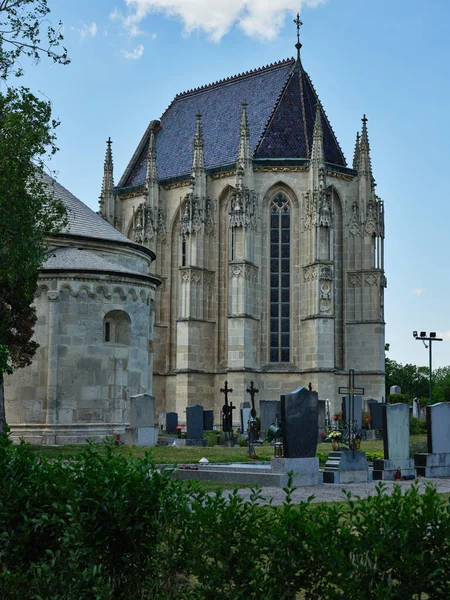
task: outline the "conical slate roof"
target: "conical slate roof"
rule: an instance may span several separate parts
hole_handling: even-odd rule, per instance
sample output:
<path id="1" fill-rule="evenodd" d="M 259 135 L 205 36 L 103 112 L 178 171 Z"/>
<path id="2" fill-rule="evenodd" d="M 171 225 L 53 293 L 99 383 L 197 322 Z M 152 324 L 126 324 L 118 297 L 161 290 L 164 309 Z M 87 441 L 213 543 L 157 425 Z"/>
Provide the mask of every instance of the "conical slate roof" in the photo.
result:
<path id="1" fill-rule="evenodd" d="M 233 165 L 236 161 L 238 146 L 242 102 L 247 101 L 247 112 L 250 135 L 250 148 L 254 159 L 309 159 L 312 145 L 312 135 L 317 104 L 320 102 L 309 78 L 299 61 L 290 59 L 177 95 L 162 117 L 156 132 L 157 169 L 159 181 L 191 175 L 193 144 L 197 112 L 202 114 L 205 166 L 207 170 Z M 145 179 L 146 157 L 149 134 L 148 128 L 119 183 L 118 188 L 142 185 Z M 322 108 L 325 161 L 345 168 L 345 158 Z"/>
<path id="2" fill-rule="evenodd" d="M 55 197 L 63 202 L 67 209 L 68 226 L 59 233 L 119 242 L 131 243 L 128 239 L 111 225 L 60 184 L 44 173 L 43 177 L 45 182 L 52 191 Z"/>

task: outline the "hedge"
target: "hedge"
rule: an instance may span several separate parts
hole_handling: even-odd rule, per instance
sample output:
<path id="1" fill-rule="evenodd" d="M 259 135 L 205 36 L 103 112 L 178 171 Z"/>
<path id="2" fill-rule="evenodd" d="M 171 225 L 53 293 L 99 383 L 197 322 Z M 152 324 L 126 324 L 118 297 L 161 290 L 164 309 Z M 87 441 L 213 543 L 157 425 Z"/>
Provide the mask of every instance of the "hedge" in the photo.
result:
<path id="1" fill-rule="evenodd" d="M 157 470 L 149 454 L 142 459 L 126 458 L 111 444 L 86 446 L 74 460 L 46 460 L 33 453 L 25 443 L 14 447 L 5 435 L 0 440 L 0 469 L 3 479 L 0 489 L 0 599 L 26 600 L 184 599 L 188 600 L 245 599 L 279 600 L 333 598 L 421 598 L 420 593 L 435 599 L 450 597 L 450 509 L 430 484 L 421 496 L 417 483 L 403 493 L 397 485 L 391 497 L 379 483 L 374 496 L 362 501 L 348 494 L 344 502 L 318 505 L 309 500 L 294 506 L 291 487 L 286 488 L 286 500 L 280 508 L 262 503 L 261 491 L 255 491 L 247 502 L 236 491 L 229 495 L 201 491 L 195 484 L 174 479 L 170 472 Z"/>

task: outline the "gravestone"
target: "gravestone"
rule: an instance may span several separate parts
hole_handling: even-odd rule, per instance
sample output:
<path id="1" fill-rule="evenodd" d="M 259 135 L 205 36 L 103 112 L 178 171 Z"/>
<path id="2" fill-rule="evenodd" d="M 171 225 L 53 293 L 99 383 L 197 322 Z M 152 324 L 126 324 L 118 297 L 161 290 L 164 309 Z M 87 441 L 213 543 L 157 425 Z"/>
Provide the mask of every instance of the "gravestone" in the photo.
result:
<path id="1" fill-rule="evenodd" d="M 416 397 L 416 398 L 413 399 L 412 410 L 412 414 L 413 418 L 418 418 L 418 420 L 421 416 L 421 410 L 420 399 Z"/>
<path id="2" fill-rule="evenodd" d="M 371 425 L 372 429 L 381 430 L 383 427 L 382 413 L 382 409 L 383 403 L 378 402 L 378 401 L 373 399 L 369 399 L 368 402 L 369 411 L 371 416 Z"/>
<path id="3" fill-rule="evenodd" d="M 298 458 L 315 457 L 317 446 L 318 416 L 318 396 L 317 392 L 312 392 L 303 386 L 291 393 L 281 396 L 281 424 L 283 439 L 284 454 L 286 458 Z"/>
<path id="4" fill-rule="evenodd" d="M 373 480 L 393 480 L 398 468 L 403 476 L 415 476 L 414 461 L 410 459 L 409 442 L 409 426 L 410 414 L 409 405 L 402 403 L 397 404 L 382 404 L 383 433 L 384 459 L 375 459 L 373 462 Z"/>
<path id="5" fill-rule="evenodd" d="M 203 412 L 204 414 L 203 406 L 200 405 L 188 406 L 186 410 L 187 428 L 187 439 L 194 440 L 203 440 Z"/>
<path id="6" fill-rule="evenodd" d="M 394 385 L 390 387 L 390 394 L 401 394 L 401 387 L 397 385 Z"/>
<path id="7" fill-rule="evenodd" d="M 417 453 L 414 458 L 417 474 L 421 476 L 432 477 L 450 477 L 450 402 L 444 402 L 431 405 L 426 407 L 426 411 L 428 439 L 428 453 Z"/>
<path id="8" fill-rule="evenodd" d="M 167 413 L 164 411 L 163 411 L 159 413 L 158 419 L 158 423 L 160 431 L 163 431 L 167 429 L 166 419 Z"/>
<path id="9" fill-rule="evenodd" d="M 249 405 L 248 407 L 244 407 L 240 409 L 241 429 L 241 433 L 243 433 L 247 432 L 248 423 L 251 411 L 251 409 Z"/>
<path id="10" fill-rule="evenodd" d="M 125 436 L 125 442 L 127 445 L 140 446 L 155 446 L 157 441 L 158 431 L 155 421 L 155 398 L 147 394 L 142 394 L 130 397 L 130 426 L 126 429 Z"/>
<path id="11" fill-rule="evenodd" d="M 326 436 L 327 431 L 330 426 L 330 420 L 329 401 L 325 400 L 318 400 L 318 441 L 321 442 Z"/>
<path id="12" fill-rule="evenodd" d="M 171 434 L 173 433 L 177 433 L 176 427 L 178 426 L 178 414 L 175 412 L 168 412 L 166 415 L 166 427 L 167 433 Z"/>
<path id="13" fill-rule="evenodd" d="M 356 429 L 356 433 L 360 435 L 362 434 L 362 396 L 354 394 L 354 410 L 353 417 L 354 425 Z M 345 396 L 342 401 L 342 413 L 344 421 L 348 421 L 350 412 L 350 396 Z"/>
<path id="14" fill-rule="evenodd" d="M 261 400 L 259 406 L 260 414 L 261 430 L 263 435 L 265 435 L 271 424 L 276 422 L 281 423 L 281 405 L 280 400 Z"/>
<path id="15" fill-rule="evenodd" d="M 214 411 L 212 410 L 204 410 L 203 413 L 203 430 L 205 431 L 209 431 L 213 430 L 214 424 Z"/>

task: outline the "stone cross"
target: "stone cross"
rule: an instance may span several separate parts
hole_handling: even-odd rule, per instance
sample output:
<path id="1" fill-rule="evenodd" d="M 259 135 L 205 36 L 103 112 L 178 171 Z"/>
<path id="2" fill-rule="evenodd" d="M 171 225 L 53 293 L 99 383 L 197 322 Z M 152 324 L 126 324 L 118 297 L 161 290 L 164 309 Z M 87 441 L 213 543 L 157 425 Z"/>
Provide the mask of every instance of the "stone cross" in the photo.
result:
<path id="1" fill-rule="evenodd" d="M 224 387 L 220 389 L 220 392 L 224 394 L 225 398 L 225 403 L 222 408 L 222 430 L 225 432 L 232 432 L 232 412 L 235 408 L 232 403 L 228 404 L 228 394 L 233 392 L 233 389 L 228 387 L 228 382 L 226 379 Z"/>
<path id="2" fill-rule="evenodd" d="M 352 449 L 353 444 L 355 435 L 354 418 L 354 397 L 356 394 L 363 395 L 364 393 L 364 388 L 360 387 L 355 387 L 354 376 L 354 370 L 350 368 L 349 373 L 349 382 L 347 387 L 339 387 L 339 394 L 349 394 L 349 410 L 348 421 L 346 424 L 349 448 Z"/>

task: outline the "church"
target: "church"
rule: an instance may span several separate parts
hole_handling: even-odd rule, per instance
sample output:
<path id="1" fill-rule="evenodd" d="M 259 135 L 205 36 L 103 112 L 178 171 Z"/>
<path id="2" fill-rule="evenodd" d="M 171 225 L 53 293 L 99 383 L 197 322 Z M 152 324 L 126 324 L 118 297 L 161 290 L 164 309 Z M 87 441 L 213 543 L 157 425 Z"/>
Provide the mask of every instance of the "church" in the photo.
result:
<path id="1" fill-rule="evenodd" d="M 99 213 L 132 242 L 148 248 L 157 255 L 151 266 L 153 275 L 162 282 L 156 293 L 153 351 L 153 392 L 158 412 L 175 411 L 184 424 L 186 407 L 197 404 L 214 411 L 214 422 L 219 426 L 223 397 L 219 391 L 226 379 L 234 391 L 230 398 L 235 406 L 249 399 L 246 390 L 252 379 L 259 390 L 257 400 L 274 400 L 302 385 L 311 387 L 337 411 L 341 405 L 338 387 L 347 385 L 349 368 L 355 370 L 357 385 L 365 388 L 364 398 L 384 399 L 384 311 L 384 206 L 375 192 L 366 116 L 356 137 L 353 161 L 349 167 L 311 79 L 302 65 L 299 39 L 296 58 L 288 59 L 178 94 L 158 121 L 152 119 L 119 182 L 114 186 L 111 145 L 108 141 Z"/>

